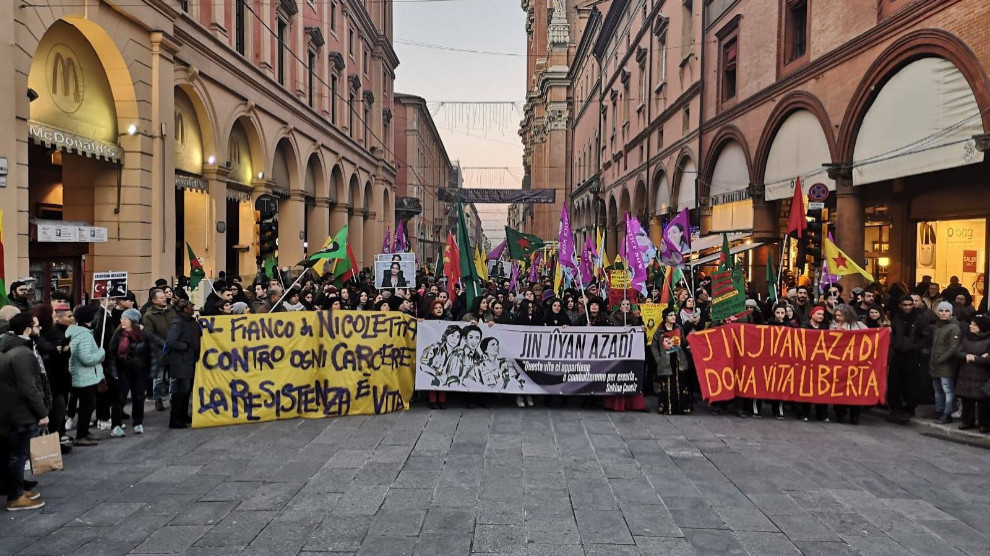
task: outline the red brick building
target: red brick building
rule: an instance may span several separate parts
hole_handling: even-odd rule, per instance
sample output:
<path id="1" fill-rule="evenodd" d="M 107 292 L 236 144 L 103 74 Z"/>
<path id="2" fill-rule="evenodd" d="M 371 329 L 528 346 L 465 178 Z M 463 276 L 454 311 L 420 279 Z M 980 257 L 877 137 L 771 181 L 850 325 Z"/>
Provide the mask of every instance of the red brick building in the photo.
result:
<path id="1" fill-rule="evenodd" d="M 912 285 L 926 275 L 944 285 L 955 275 L 976 295 L 984 290 L 990 205 L 985 133 L 990 125 L 990 83 L 985 69 L 990 62 L 990 39 L 983 29 L 990 18 L 990 4 L 977 0 L 884 0 L 880 2 L 805 0 L 712 1 L 705 6 L 702 144 L 702 159 L 699 192 L 704 211 L 703 229 L 749 231 L 758 242 L 779 239 L 785 227 L 795 180 L 800 175 L 806 195 L 809 187 L 822 182 L 833 192 L 826 201 L 826 217 L 838 246 L 889 285 L 901 281 Z M 762 277 L 764 253 L 750 259 L 752 278 Z"/>

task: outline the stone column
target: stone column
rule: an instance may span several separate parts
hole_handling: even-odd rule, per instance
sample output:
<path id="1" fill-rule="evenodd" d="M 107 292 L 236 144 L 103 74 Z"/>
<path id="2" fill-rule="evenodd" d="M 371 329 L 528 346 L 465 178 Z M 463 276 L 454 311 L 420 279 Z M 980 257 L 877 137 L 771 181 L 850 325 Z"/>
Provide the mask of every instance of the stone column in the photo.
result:
<path id="1" fill-rule="evenodd" d="M 174 89 L 174 55 L 178 48 L 172 37 L 160 31 L 154 31 L 149 34 L 151 46 L 151 99 L 150 119 L 141 121 L 138 125 L 148 136 L 144 141 L 134 141 L 150 151 L 148 159 L 140 162 L 140 181 L 131 185 L 143 185 L 149 188 L 143 191 L 147 201 L 140 201 L 147 209 L 146 217 L 141 220 L 150 223 L 150 228 L 141 237 L 150 238 L 150 246 L 146 254 L 149 258 L 137 267 L 146 278 L 139 278 L 128 283 L 132 290 L 149 288 L 158 277 L 171 278 L 175 268 L 175 221 L 174 190 L 175 186 L 173 125 Z M 130 207 L 130 211 L 141 211 L 136 207 Z M 128 165 L 125 156 L 125 173 Z"/>
<path id="2" fill-rule="evenodd" d="M 348 242 L 351 246 L 355 258 L 358 265 L 358 270 L 362 269 L 364 265 L 364 233 L 363 218 L 365 213 L 360 209 L 349 208 L 348 213 Z"/>
<path id="3" fill-rule="evenodd" d="M 308 253 L 312 254 L 318 251 L 331 233 L 337 233 L 330 230 L 330 223 L 327 217 L 330 205 L 330 201 L 329 197 L 321 197 L 315 199 L 315 206 L 309 208 L 307 217 L 308 223 L 308 230 L 307 241 L 309 245 Z"/>
<path id="4" fill-rule="evenodd" d="M 380 252 L 381 242 L 384 235 L 384 224 L 376 221 L 377 217 L 377 213 L 372 211 L 365 210 L 363 214 L 364 244 L 363 252 L 364 256 L 362 266 L 372 267 L 375 260 L 375 255 Z"/>
<path id="5" fill-rule="evenodd" d="M 349 205 L 345 203 L 339 203 L 329 208 L 329 227 L 330 233 L 336 234 L 346 225 L 348 225 L 348 217 L 350 209 Z"/>
<path id="6" fill-rule="evenodd" d="M 836 182 L 837 208 L 835 236 L 836 245 L 851 259 L 862 267 L 865 266 L 865 257 L 864 244 L 865 240 L 864 215 L 862 201 L 858 191 L 853 186 L 851 169 L 844 167 L 828 167 L 828 176 Z M 850 275 L 841 279 L 847 291 L 856 286 L 863 286 L 866 281 L 863 277 Z"/>
<path id="7" fill-rule="evenodd" d="M 279 203 L 279 238 L 278 246 L 280 267 L 288 266 L 291 267 L 304 258 L 303 239 L 305 212 L 305 196 L 302 190 L 292 190 L 288 200 L 282 199 Z"/>

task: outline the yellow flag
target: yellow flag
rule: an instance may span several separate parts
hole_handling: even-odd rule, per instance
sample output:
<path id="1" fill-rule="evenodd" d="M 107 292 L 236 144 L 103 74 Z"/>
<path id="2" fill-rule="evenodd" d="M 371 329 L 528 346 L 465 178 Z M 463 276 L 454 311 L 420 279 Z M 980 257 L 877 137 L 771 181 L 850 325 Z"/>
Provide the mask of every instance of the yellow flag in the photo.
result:
<path id="1" fill-rule="evenodd" d="M 318 260 L 314 266 L 313 264 L 312 270 L 316 273 L 318 277 L 322 277 L 328 268 L 332 268 L 336 264 L 336 260 L 328 260 Z M 324 242 L 319 251 L 325 250 L 329 248 L 335 237 L 331 235 Z M 327 265 L 328 262 L 332 263 L 331 265 Z"/>
<path id="2" fill-rule="evenodd" d="M 554 293 L 559 296 L 562 290 L 563 283 L 562 266 L 558 263 L 556 266 L 554 280 Z"/>
<path id="3" fill-rule="evenodd" d="M 872 283 L 875 281 L 873 276 L 865 270 L 859 266 L 837 247 L 832 241 L 827 238 L 823 238 L 823 254 L 828 266 L 828 271 L 832 274 L 841 276 L 850 275 L 861 275 Z"/>
<path id="4" fill-rule="evenodd" d="M 476 246 L 475 259 L 475 265 L 477 270 L 477 274 L 480 279 L 485 280 L 489 279 L 487 266 L 485 257 L 479 247 Z"/>

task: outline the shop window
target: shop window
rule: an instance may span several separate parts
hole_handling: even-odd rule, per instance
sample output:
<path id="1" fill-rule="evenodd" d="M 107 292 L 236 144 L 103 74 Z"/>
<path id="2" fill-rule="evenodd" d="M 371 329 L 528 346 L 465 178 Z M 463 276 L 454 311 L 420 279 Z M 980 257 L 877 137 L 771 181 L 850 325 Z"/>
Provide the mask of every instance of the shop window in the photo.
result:
<path id="1" fill-rule="evenodd" d="M 737 15 L 720 30 L 716 34 L 719 46 L 718 69 L 718 94 L 719 108 L 723 109 L 736 100 L 738 91 L 738 66 L 739 44 L 739 23 L 741 16 Z"/>
<path id="2" fill-rule="evenodd" d="M 916 240 L 915 274 L 913 283 L 920 283 L 926 276 L 942 290 L 949 286 L 952 277 L 958 278 L 960 284 L 968 289 L 973 299 L 973 305 L 979 307 L 985 292 L 985 271 L 987 264 L 986 243 L 987 219 L 962 219 L 954 220 L 923 221 L 916 224 Z M 877 257 L 877 265 L 886 267 L 881 262 L 890 264 L 889 257 Z M 946 301 L 954 302 L 954 298 Z"/>
<path id="3" fill-rule="evenodd" d="M 244 0 L 235 0 L 234 11 L 234 25 L 235 49 L 239 54 L 244 55 L 246 50 L 245 6 Z"/>
<path id="4" fill-rule="evenodd" d="M 784 25 L 785 51 L 784 55 L 785 65 L 804 57 L 807 51 L 808 33 L 808 0 L 785 0 L 784 19 Z"/>
<path id="5" fill-rule="evenodd" d="M 286 42 L 287 24 L 285 20 L 278 18 L 276 35 L 277 49 L 276 59 L 277 65 L 277 80 L 280 85 L 285 85 L 285 53 L 287 46 Z"/>

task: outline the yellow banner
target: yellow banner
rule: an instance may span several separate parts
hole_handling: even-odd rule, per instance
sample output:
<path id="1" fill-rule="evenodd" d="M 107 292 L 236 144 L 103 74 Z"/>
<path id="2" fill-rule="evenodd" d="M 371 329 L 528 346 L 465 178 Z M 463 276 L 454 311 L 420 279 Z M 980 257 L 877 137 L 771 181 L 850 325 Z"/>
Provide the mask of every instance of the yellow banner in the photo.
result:
<path id="1" fill-rule="evenodd" d="M 193 391 L 193 427 L 198 428 L 303 417 L 312 418 L 358 414 L 382 414 L 407 408 L 414 389 L 417 320 L 397 312 L 359 311 L 300 312 L 200 318 L 203 331 L 200 361 L 197 365 Z"/>
<path id="2" fill-rule="evenodd" d="M 662 311 L 664 306 L 660 304 L 648 303 L 641 303 L 639 306 L 641 314 L 646 330 L 647 345 L 651 345 L 653 337 L 662 324 Z"/>

